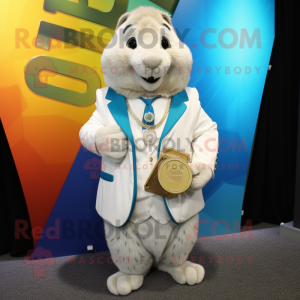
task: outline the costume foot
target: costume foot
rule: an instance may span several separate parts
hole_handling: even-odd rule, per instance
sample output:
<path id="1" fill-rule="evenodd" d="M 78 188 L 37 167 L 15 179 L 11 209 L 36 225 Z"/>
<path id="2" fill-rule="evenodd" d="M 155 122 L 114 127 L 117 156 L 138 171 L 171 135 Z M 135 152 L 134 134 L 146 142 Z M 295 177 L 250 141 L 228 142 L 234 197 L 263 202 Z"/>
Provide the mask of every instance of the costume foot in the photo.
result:
<path id="1" fill-rule="evenodd" d="M 203 279 L 205 274 L 205 270 L 204 269 L 201 265 L 186 261 L 185 263 L 179 266 L 174 265 L 176 266 L 159 265 L 158 268 L 159 270 L 167 272 L 172 276 L 175 281 L 181 284 L 186 284 L 192 285 L 200 283 Z"/>
<path id="2" fill-rule="evenodd" d="M 107 280 L 107 286 L 110 292 L 115 295 L 126 295 L 130 293 L 134 290 L 136 290 L 142 286 L 144 277 L 143 275 L 128 275 L 122 272 L 117 272 L 109 277 Z"/>

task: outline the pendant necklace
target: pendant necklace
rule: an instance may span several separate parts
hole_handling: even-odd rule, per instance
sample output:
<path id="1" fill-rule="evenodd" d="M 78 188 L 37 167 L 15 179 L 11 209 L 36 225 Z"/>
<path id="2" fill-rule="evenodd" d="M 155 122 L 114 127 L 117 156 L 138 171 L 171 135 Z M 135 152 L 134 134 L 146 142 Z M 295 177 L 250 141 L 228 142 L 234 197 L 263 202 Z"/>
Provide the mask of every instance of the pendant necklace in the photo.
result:
<path id="1" fill-rule="evenodd" d="M 168 115 L 170 108 L 171 102 L 171 98 L 169 98 L 166 110 L 161 120 L 158 124 L 154 125 L 148 125 L 139 120 L 139 119 L 134 113 L 131 108 L 127 99 L 126 98 L 126 103 L 128 110 L 129 113 L 138 124 L 144 128 L 146 128 L 143 133 L 143 138 L 144 144 L 148 146 L 152 145 L 156 142 L 157 138 L 156 134 L 155 129 L 159 128 L 165 120 Z M 153 113 L 149 112 L 144 115 L 144 117 L 147 122 L 151 122 L 155 119 Z"/>

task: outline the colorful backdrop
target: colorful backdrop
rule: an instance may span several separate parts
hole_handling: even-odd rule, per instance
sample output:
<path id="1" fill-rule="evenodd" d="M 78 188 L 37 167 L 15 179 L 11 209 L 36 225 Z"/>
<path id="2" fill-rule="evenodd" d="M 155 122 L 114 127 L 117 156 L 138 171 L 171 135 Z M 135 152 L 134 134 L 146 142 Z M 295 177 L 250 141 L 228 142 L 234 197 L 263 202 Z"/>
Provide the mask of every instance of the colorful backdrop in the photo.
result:
<path id="1" fill-rule="evenodd" d="M 189 85 L 198 89 L 202 106 L 213 120 L 217 122 L 220 136 L 219 155 L 216 177 L 204 189 L 206 207 L 200 214 L 201 223 L 199 229 L 200 236 L 213 236 L 238 231 L 241 217 L 243 197 L 258 113 L 274 38 L 274 0 L 257 1 L 241 0 L 152 0 L 15 0 L 2 3 L 0 13 L 1 60 L 0 89 L 0 115 L 18 171 L 28 207 L 35 243 L 51 251 L 54 256 L 77 254 L 86 252 L 87 245 L 93 245 L 96 251 L 108 250 L 104 239 L 102 221 L 95 211 L 96 193 L 99 179 L 100 159 L 82 147 L 79 140 L 79 130 L 95 110 L 96 89 L 105 86 L 100 62 L 102 50 L 112 37 L 117 20 L 120 15 L 141 5 L 151 5 L 168 12 L 173 16 L 173 24 L 182 40 L 189 46 L 193 54 L 194 64 Z"/>

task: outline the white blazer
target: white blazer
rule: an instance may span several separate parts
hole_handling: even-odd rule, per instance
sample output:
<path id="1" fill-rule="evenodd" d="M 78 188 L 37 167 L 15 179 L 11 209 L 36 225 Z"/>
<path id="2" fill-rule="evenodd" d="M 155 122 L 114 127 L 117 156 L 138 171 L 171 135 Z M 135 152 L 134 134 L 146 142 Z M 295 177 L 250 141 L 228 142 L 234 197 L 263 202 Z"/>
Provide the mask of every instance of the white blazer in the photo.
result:
<path id="1" fill-rule="evenodd" d="M 118 124 L 129 139 L 128 152 L 119 166 L 102 157 L 102 167 L 97 193 L 96 210 L 103 219 L 117 227 L 123 226 L 130 220 L 135 206 L 137 191 L 137 162 L 136 147 L 127 109 L 125 98 L 110 88 L 97 89 L 96 109 L 92 116 L 79 132 L 80 139 L 83 146 L 90 151 L 98 155 L 94 139 L 96 131 L 103 126 Z M 191 163 L 201 162 L 210 167 L 214 175 L 214 167 L 217 155 L 218 141 L 217 124 L 211 120 L 201 107 L 197 89 L 188 87 L 177 95 L 173 96 L 169 113 L 161 134 L 157 150 L 157 155 L 153 161 L 154 165 L 163 148 L 170 147 L 183 151 L 191 155 Z M 203 209 L 204 205 L 202 189 L 195 191 L 187 191 L 170 200 L 163 198 L 164 204 L 173 222 L 182 223 Z M 139 178 L 139 182 L 146 182 L 147 178 Z"/>

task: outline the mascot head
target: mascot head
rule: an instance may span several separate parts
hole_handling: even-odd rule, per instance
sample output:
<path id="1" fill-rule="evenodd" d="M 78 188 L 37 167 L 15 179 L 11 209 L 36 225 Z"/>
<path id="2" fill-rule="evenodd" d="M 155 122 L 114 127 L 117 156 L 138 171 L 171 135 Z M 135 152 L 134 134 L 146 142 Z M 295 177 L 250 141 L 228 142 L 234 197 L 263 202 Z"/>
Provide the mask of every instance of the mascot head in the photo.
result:
<path id="1" fill-rule="evenodd" d="M 152 7 L 146 7 L 142 6 L 137 8 L 130 12 L 124 14 L 119 18 L 114 36 L 103 52 L 101 60 L 106 84 L 117 92 L 128 98 L 150 97 L 154 97 L 159 95 L 169 97 L 181 92 L 187 85 L 190 78 L 190 74 L 192 66 L 192 56 L 188 47 L 180 41 L 172 24 L 170 16 L 166 13 Z"/>

